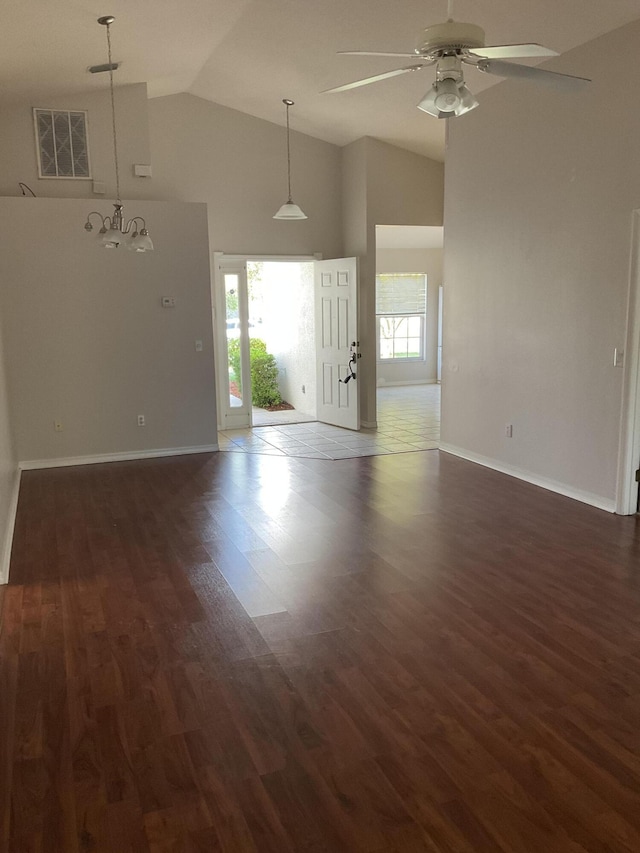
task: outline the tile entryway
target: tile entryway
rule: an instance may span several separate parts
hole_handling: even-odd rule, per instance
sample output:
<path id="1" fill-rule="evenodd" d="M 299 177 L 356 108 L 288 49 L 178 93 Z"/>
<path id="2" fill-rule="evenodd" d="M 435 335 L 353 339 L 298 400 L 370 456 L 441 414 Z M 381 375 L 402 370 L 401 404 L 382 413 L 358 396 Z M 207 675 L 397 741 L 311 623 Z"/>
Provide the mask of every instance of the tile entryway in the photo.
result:
<path id="1" fill-rule="evenodd" d="M 438 447 L 440 430 L 440 385 L 425 385 L 379 388 L 377 393 L 378 415 L 378 427 L 357 432 L 317 422 L 280 424 L 219 432 L 218 439 L 220 450 L 225 451 L 324 459 L 337 459 L 434 449 Z"/>

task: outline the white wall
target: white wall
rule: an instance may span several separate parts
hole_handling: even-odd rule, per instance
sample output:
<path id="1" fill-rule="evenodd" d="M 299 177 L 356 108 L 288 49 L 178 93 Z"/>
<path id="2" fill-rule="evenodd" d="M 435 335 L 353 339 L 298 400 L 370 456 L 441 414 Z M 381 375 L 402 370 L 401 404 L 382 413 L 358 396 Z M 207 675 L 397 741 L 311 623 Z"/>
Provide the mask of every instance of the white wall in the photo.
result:
<path id="1" fill-rule="evenodd" d="M 0 196 L 20 196 L 19 180 L 28 184 L 38 197 L 72 197 L 95 198 L 96 202 L 108 208 L 115 193 L 115 175 L 109 90 L 105 89 L 97 92 L 45 98 L 42 102 L 2 107 L 0 111 L 1 132 L 0 137 Z M 39 179 L 32 107 L 71 110 L 87 110 L 90 155 L 93 179 L 106 183 L 106 195 L 93 195 L 91 180 L 71 179 Z M 150 196 L 152 179 L 138 178 L 133 175 L 133 164 L 138 163 L 149 164 L 150 154 L 146 83 L 115 88 L 115 95 L 121 191 L 123 198 L 146 198 Z"/>
<path id="2" fill-rule="evenodd" d="M 376 254 L 376 274 L 407 273 L 426 273 L 427 277 L 426 343 L 425 360 L 420 362 L 403 362 L 395 364 L 387 362 L 377 362 L 377 385 L 400 383 L 436 383 L 437 375 L 438 316 L 438 289 L 442 282 L 443 249 L 377 249 Z"/>
<path id="3" fill-rule="evenodd" d="M 274 255 L 323 253 L 327 257 L 341 256 L 342 238 L 340 150 L 337 146 L 291 131 L 292 184 L 293 198 L 309 216 L 307 220 L 286 222 L 273 219 L 273 215 L 287 199 L 286 128 L 187 94 L 151 99 L 149 109 L 154 174 L 153 197 L 206 202 L 209 208 L 210 241 L 212 249 L 232 254 Z"/>
<path id="4" fill-rule="evenodd" d="M 11 434 L 8 394 L 5 376 L 4 353 L 2 330 L 0 328 L 0 583 L 5 583 L 8 578 L 8 573 L 15 507 L 17 496 L 18 473 Z M 0 626 L 2 620 L 0 606 Z"/>
<path id="5" fill-rule="evenodd" d="M 632 211 L 640 206 L 640 112 L 633 107 L 640 82 L 640 21 L 552 60 L 552 69 L 594 78 L 591 86 L 581 95 L 570 96 L 510 80 L 482 93 L 480 107 L 460 120 L 450 121 L 446 176 L 445 251 L 445 297 L 442 413 L 442 442 L 494 465 L 552 485 L 560 490 L 610 509 L 614 503 L 623 371 L 613 367 L 613 347 L 624 348 Z M 513 423 L 513 439 L 505 438 L 504 424 Z M 612 78 L 611 56 L 617 57 Z"/>
<path id="6" fill-rule="evenodd" d="M 279 387 L 284 400 L 293 405 L 296 411 L 311 417 L 316 417 L 316 364 L 314 306 L 314 263 L 265 263 L 262 276 L 264 299 L 264 329 L 257 334 L 265 340 L 269 352 L 275 356 L 279 370 Z"/>
<path id="7" fill-rule="evenodd" d="M 99 248 L 82 227 L 89 204 L 84 200 L 64 199 L 0 198 L 0 277 L 4 285 L 0 296 L 5 340 L 6 363 L 16 455 L 21 462 L 207 446 L 216 444 L 216 422 L 206 206 L 202 204 L 125 202 L 125 211 L 145 216 L 157 250 L 143 254 Z M 176 309 L 161 308 L 162 295 L 176 296 Z M 137 427 L 137 414 L 145 414 L 147 426 Z M 203 340 L 203 352 L 195 352 L 195 339 Z M 56 418 L 63 422 L 62 432 L 53 431 Z"/>

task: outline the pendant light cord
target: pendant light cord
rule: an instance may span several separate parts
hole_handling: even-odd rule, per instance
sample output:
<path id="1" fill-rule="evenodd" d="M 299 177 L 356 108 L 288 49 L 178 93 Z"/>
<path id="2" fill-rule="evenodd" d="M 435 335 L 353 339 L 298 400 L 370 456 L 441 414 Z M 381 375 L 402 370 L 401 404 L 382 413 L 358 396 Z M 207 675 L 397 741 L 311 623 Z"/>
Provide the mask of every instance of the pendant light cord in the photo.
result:
<path id="1" fill-rule="evenodd" d="M 114 92 L 113 71 L 110 31 L 110 24 L 106 24 L 108 52 L 109 72 L 112 121 L 113 143 L 116 183 L 116 202 L 121 205 L 120 188 L 120 182 L 118 158 L 117 147 L 117 136 Z"/>
<path id="2" fill-rule="evenodd" d="M 452 21 L 453 19 L 453 0 L 448 0 L 448 20 Z"/>
<path id="3" fill-rule="evenodd" d="M 285 101 L 286 111 L 287 139 L 287 160 L 288 182 L 288 204 L 292 204 L 291 185 L 291 170 L 290 147 L 290 137 L 289 112 L 290 104 Z"/>

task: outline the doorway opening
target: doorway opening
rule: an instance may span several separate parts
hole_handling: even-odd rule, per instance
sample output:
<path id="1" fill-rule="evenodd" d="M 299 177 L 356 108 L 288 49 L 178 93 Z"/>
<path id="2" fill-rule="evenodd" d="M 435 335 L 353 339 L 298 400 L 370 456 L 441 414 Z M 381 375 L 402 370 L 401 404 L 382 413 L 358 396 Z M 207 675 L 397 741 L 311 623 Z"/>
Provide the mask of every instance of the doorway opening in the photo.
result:
<path id="1" fill-rule="evenodd" d="M 236 259 L 227 257 L 219 263 L 220 278 L 217 328 L 218 348 L 219 428 L 224 429 L 307 422 L 316 419 L 314 304 L 314 261 L 309 258 L 281 259 L 256 258 Z"/>
<path id="2" fill-rule="evenodd" d="M 378 425 L 383 428 L 395 427 L 397 436 L 428 449 L 440 438 L 440 388 L 442 364 L 442 323 L 444 291 L 442 276 L 443 254 L 443 228 L 439 226 L 418 226 L 376 225 L 376 377 Z"/>
<path id="3" fill-rule="evenodd" d="M 316 419 L 325 424 L 356 430 L 360 429 L 359 394 L 354 367 L 359 357 L 358 326 L 358 258 L 319 260 L 307 256 L 273 258 L 233 256 L 215 253 L 213 290 L 216 379 L 219 430 L 250 429 L 254 426 L 254 409 L 265 410 L 258 416 L 268 418 L 264 411 L 276 410 L 281 420 Z"/>

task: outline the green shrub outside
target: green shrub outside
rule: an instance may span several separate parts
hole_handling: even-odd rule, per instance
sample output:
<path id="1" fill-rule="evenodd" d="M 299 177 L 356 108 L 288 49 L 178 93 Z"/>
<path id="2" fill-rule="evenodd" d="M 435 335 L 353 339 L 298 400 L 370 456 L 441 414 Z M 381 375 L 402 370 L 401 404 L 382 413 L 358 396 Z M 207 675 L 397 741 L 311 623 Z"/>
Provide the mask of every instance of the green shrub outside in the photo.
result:
<path id="1" fill-rule="evenodd" d="M 278 386 L 278 370 L 275 358 L 272 354 L 266 353 L 255 354 L 251 361 L 252 403 L 258 407 L 263 408 L 280 404 L 282 400 Z"/>
<path id="2" fill-rule="evenodd" d="M 261 408 L 280 404 L 282 400 L 278 386 L 278 370 L 275 357 L 268 353 L 265 342 L 258 338 L 250 338 L 250 362 L 252 393 L 252 404 Z M 229 364 L 232 370 L 233 378 L 240 392 L 242 391 L 242 386 L 240 362 L 240 339 L 232 339 L 227 341 Z"/>

